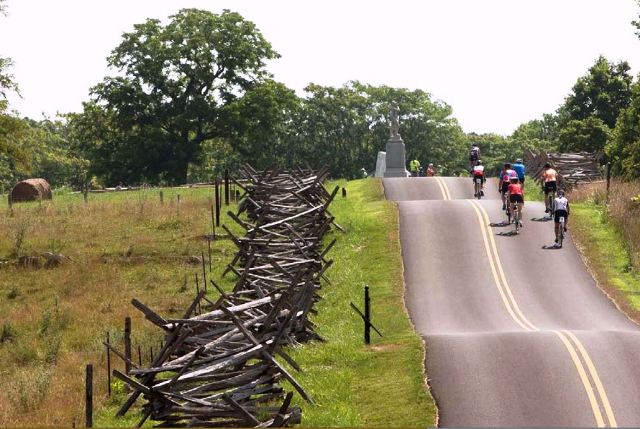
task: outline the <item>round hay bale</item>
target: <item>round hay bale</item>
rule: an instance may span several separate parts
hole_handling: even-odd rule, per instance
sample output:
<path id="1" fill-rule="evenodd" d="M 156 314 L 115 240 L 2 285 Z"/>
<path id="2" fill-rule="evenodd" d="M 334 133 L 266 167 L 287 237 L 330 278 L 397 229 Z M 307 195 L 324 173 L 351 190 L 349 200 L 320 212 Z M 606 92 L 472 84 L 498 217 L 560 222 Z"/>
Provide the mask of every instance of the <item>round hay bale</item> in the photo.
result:
<path id="1" fill-rule="evenodd" d="M 29 179 L 22 181 L 15 185 L 11 192 L 11 198 L 12 202 L 33 201 L 41 199 L 52 199 L 51 187 L 45 179 L 39 178 L 35 178 L 33 179 Z"/>

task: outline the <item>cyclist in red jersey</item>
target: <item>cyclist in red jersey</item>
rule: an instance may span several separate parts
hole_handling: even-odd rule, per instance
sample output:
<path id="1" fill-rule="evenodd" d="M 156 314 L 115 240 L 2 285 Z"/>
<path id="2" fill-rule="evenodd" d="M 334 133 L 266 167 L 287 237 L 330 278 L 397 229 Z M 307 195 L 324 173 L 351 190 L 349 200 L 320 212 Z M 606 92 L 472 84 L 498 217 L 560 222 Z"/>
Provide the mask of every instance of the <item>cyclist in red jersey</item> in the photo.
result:
<path id="1" fill-rule="evenodd" d="M 508 186 L 508 192 L 510 207 L 513 213 L 515 213 L 514 209 L 518 211 L 520 222 L 519 226 L 522 227 L 522 213 L 524 202 L 524 192 L 523 185 L 519 181 L 517 177 L 514 178 L 512 177 Z"/>

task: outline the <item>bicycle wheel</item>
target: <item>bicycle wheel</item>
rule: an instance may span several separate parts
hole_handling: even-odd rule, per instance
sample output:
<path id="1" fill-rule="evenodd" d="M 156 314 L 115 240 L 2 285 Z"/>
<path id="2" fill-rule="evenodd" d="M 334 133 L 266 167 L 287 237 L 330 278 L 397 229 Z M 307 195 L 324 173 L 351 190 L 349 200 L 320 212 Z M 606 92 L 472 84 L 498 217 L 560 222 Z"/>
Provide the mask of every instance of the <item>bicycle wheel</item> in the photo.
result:
<path id="1" fill-rule="evenodd" d="M 519 234 L 519 228 L 520 230 L 519 223 L 520 225 L 519 214 L 519 210 L 518 212 L 517 206 L 514 205 L 513 209 L 515 226 L 515 231 L 516 235 Z"/>
<path id="2" fill-rule="evenodd" d="M 507 224 L 510 224 L 511 222 L 511 204 L 507 202 L 506 211 L 508 221 Z"/>
<path id="3" fill-rule="evenodd" d="M 564 218 L 561 218 L 559 224 L 560 229 L 559 230 L 559 243 L 558 241 L 559 247 L 561 247 L 563 246 L 564 233 L 564 228 L 565 222 Z"/>

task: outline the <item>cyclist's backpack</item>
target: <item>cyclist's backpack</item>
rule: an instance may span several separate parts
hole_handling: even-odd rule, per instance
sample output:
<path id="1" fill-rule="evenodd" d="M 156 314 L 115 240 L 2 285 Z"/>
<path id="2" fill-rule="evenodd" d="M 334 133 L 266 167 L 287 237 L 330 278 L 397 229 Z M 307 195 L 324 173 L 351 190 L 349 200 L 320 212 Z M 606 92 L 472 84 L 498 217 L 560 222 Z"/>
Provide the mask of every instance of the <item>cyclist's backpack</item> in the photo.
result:
<path id="1" fill-rule="evenodd" d="M 469 158 L 474 161 L 478 159 L 478 154 L 479 148 L 477 147 L 472 147 L 469 153 Z"/>

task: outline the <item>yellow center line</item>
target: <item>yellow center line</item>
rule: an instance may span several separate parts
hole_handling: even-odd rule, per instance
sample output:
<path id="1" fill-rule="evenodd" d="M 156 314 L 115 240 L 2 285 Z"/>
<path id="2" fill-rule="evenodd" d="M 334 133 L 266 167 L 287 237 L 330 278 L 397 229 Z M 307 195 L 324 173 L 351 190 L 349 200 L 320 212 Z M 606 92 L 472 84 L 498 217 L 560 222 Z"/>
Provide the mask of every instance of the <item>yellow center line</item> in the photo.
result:
<path id="1" fill-rule="evenodd" d="M 436 179 L 436 182 L 440 188 L 440 192 L 442 192 L 442 199 L 446 201 L 447 201 L 447 192 L 445 191 L 444 184 L 440 179 L 438 176 L 433 176 L 434 179 Z"/>
<path id="2" fill-rule="evenodd" d="M 445 191 L 442 183 L 437 176 L 432 177 L 435 179 L 441 191 L 443 198 L 443 200 L 447 200 L 447 195 Z"/>
<path id="3" fill-rule="evenodd" d="M 610 427 L 617 427 L 617 423 L 607 395 L 597 371 L 585 347 L 573 333 L 567 330 L 563 331 L 573 342 L 582 356 L 588 368 L 601 399 L 609 422 Z"/>
<path id="4" fill-rule="evenodd" d="M 489 246 L 484 223 L 481 214 L 474 201 L 467 200 L 473 208 L 476 213 L 481 229 L 483 239 L 490 265 L 495 284 L 499 292 L 503 302 L 507 310 L 513 319 L 524 329 L 528 331 L 531 330 L 514 312 L 507 298 L 500 282 Z"/>
<path id="5" fill-rule="evenodd" d="M 596 369 L 585 348 L 576 336 L 568 331 L 561 332 L 553 330 L 565 346 L 572 360 L 584 387 L 598 427 L 606 427 L 595 392 L 596 389 L 601 401 L 611 427 L 617 427 L 617 423 L 607 396 Z M 528 331 L 541 331 L 534 325 L 527 319 L 519 308 L 507 281 L 500 259 L 493 234 L 489 228 L 489 217 L 485 209 L 476 200 L 467 200 L 472 206 L 477 216 L 495 284 L 499 291 L 504 305 L 511 316 L 522 328 Z M 577 353 L 579 352 L 587 366 L 588 370 L 595 385 L 595 390 Z"/>
<path id="6" fill-rule="evenodd" d="M 567 338 L 563 334 L 555 330 L 553 332 L 559 337 L 565 346 L 571 357 L 577 370 L 586 392 L 594 414 L 595 420 L 596 418 L 597 427 L 605 427 L 605 423 L 591 385 L 588 378 L 585 370 L 577 355 L 575 350 Z"/>
<path id="7" fill-rule="evenodd" d="M 539 329 L 530 322 L 524 315 L 520 309 L 516 301 L 508 284 L 499 256 L 493 233 L 489 230 L 487 234 L 489 238 L 491 246 L 501 280 L 509 298 L 516 312 L 525 323 L 533 330 L 538 331 Z M 477 201 L 473 200 L 473 203 L 477 205 L 482 214 L 485 221 L 482 225 L 484 230 L 489 228 L 490 223 L 488 215 L 485 209 Z"/>
<path id="8" fill-rule="evenodd" d="M 442 184 L 446 194 L 446 200 L 451 200 L 451 195 L 447 186 L 446 183 L 442 177 L 438 177 L 438 178 Z"/>

